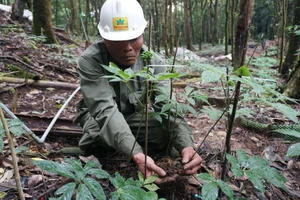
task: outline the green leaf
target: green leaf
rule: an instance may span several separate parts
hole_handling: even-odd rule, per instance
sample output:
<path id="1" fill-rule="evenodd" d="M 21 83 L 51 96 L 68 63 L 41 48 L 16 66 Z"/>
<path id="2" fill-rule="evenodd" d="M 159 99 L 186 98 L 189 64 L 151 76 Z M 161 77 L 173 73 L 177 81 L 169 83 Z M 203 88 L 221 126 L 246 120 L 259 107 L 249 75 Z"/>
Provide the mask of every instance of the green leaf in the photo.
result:
<path id="1" fill-rule="evenodd" d="M 18 146 L 20 147 L 16 147 L 15 152 L 16 150 L 16 154 L 18 154 L 24 151 L 30 150 L 28 149 L 30 148 L 23 146 Z"/>
<path id="2" fill-rule="evenodd" d="M 253 170 L 247 170 L 249 171 L 245 171 L 245 173 L 250 181 L 251 181 L 255 188 L 256 188 L 262 193 L 266 192 L 265 191 L 264 184 L 260 177 L 255 174 L 257 173 L 253 172 L 251 171 Z"/>
<path id="3" fill-rule="evenodd" d="M 73 173 L 74 171 L 78 180 L 82 180 L 87 174 L 85 170 L 84 172 L 84 169 L 83 169 L 81 161 L 77 159 L 71 158 L 66 158 L 65 161 L 71 165 Z"/>
<path id="4" fill-rule="evenodd" d="M 130 185 L 138 187 L 142 187 L 143 185 L 144 184 L 140 181 L 138 180 L 134 180 L 132 177 L 130 178 L 125 181 L 125 185 Z"/>
<path id="5" fill-rule="evenodd" d="M 101 185 L 95 180 L 91 178 L 87 178 L 83 179 L 83 180 L 86 185 L 90 190 L 95 197 L 99 200 L 104 199 L 106 199 L 106 196 Z"/>
<path id="6" fill-rule="evenodd" d="M 121 188 L 124 186 L 125 186 L 125 178 L 122 177 L 119 173 L 115 173 L 115 177 L 109 177 L 110 180 L 113 185 L 116 189 Z"/>
<path id="7" fill-rule="evenodd" d="M 169 103 L 164 105 L 163 106 L 161 111 L 162 113 L 167 112 L 173 108 L 174 104 Z"/>
<path id="8" fill-rule="evenodd" d="M 287 190 L 285 183 L 287 182 L 286 178 L 282 175 L 281 175 L 279 171 L 273 168 L 267 167 L 262 168 L 262 167 L 260 168 L 256 168 L 251 172 L 255 173 L 275 186 Z"/>
<path id="9" fill-rule="evenodd" d="M 146 191 L 142 189 L 139 187 L 128 185 L 127 185 L 122 188 L 119 188 L 117 191 L 118 194 L 121 200 L 139 200 L 144 199 L 144 198 L 146 195 Z"/>
<path id="10" fill-rule="evenodd" d="M 190 95 L 194 89 L 193 87 L 188 86 L 186 87 L 185 88 L 185 93 L 188 95 Z"/>
<path id="11" fill-rule="evenodd" d="M 203 199 L 208 200 L 213 200 L 217 199 L 218 195 L 218 188 L 217 184 L 213 182 L 209 182 L 209 183 L 204 184 L 201 190 L 201 192 Z"/>
<path id="12" fill-rule="evenodd" d="M 0 152 L 3 152 L 4 143 L 1 137 L 0 139 Z"/>
<path id="13" fill-rule="evenodd" d="M 144 183 L 144 185 L 149 184 L 154 182 L 158 177 L 157 175 L 152 175 L 148 177 L 147 177 Z"/>
<path id="14" fill-rule="evenodd" d="M 220 80 L 223 75 L 224 74 L 213 72 L 215 71 L 207 70 L 203 72 L 201 76 L 202 78 L 202 84 L 213 82 L 215 82 L 219 80 Z"/>
<path id="15" fill-rule="evenodd" d="M 43 170 L 57 174 L 63 176 L 77 180 L 77 178 L 73 173 L 69 171 L 61 164 L 56 163 L 56 162 L 45 160 L 33 160 L 33 163 L 37 166 Z"/>
<path id="16" fill-rule="evenodd" d="M 212 181 L 212 182 L 216 181 L 215 177 L 207 173 L 199 173 L 201 174 L 197 174 L 196 176 L 199 180 L 206 181 Z"/>
<path id="17" fill-rule="evenodd" d="M 231 170 L 233 173 L 237 178 L 243 176 L 243 171 L 238 163 L 238 160 L 233 156 L 229 154 L 226 154 L 227 161 L 228 160 L 231 164 Z"/>
<path id="18" fill-rule="evenodd" d="M 101 167 L 101 164 L 97 162 L 91 161 L 93 160 L 90 160 L 85 164 L 84 169 L 86 171 L 87 171 L 93 168 L 96 168 Z"/>
<path id="19" fill-rule="evenodd" d="M 226 154 L 226 157 L 229 162 L 233 165 L 238 165 L 238 160 L 233 156 L 229 154 Z"/>
<path id="20" fill-rule="evenodd" d="M 101 169 L 91 168 L 93 169 L 88 169 L 87 174 L 93 175 L 97 177 L 98 179 L 102 179 L 109 178 L 110 176 L 107 172 L 102 169 Z"/>
<path id="21" fill-rule="evenodd" d="M 76 198 L 76 200 L 94 200 L 94 199 L 91 192 L 90 191 L 87 187 L 87 186 L 83 184 L 79 184 L 77 193 Z"/>
<path id="22" fill-rule="evenodd" d="M 118 74 L 118 73 L 120 69 L 116 66 L 110 65 L 111 66 L 102 65 L 101 63 L 101 66 L 111 73 L 114 74 Z"/>
<path id="23" fill-rule="evenodd" d="M 251 76 L 251 74 L 246 66 L 242 66 L 238 68 L 234 73 L 239 76 Z"/>
<path id="24" fill-rule="evenodd" d="M 234 195 L 234 194 L 230 186 L 223 181 L 221 180 L 217 180 L 217 182 L 216 182 L 223 192 L 229 199 L 233 199 Z"/>
<path id="25" fill-rule="evenodd" d="M 296 144 L 291 145 L 288 150 L 287 153 L 286 157 L 287 156 L 288 157 L 299 156 L 300 154 L 300 143 L 296 143 Z"/>
<path id="26" fill-rule="evenodd" d="M 300 132 L 296 131 L 297 130 L 283 129 L 279 129 L 275 130 L 272 130 L 272 132 L 275 132 L 280 133 L 286 136 L 286 138 L 292 137 L 296 139 L 296 137 L 299 141 L 300 137 Z"/>
<path id="27" fill-rule="evenodd" d="M 141 182 L 144 182 L 144 176 L 139 170 L 138 172 L 138 177 Z"/>
<path id="28" fill-rule="evenodd" d="M 249 158 L 248 161 L 248 165 L 245 167 L 252 169 L 261 168 L 265 168 L 269 166 L 269 165 L 268 161 L 267 161 L 261 157 L 259 156 L 253 156 Z"/>
<path id="29" fill-rule="evenodd" d="M 144 199 L 151 200 L 157 200 L 158 198 L 157 192 L 156 194 L 154 191 L 150 191 L 146 193 L 146 198 Z"/>
<path id="30" fill-rule="evenodd" d="M 246 166 L 248 159 L 248 157 L 246 153 L 241 149 L 240 149 L 236 151 L 237 155 L 237 158 L 240 165 L 244 167 Z"/>
<path id="31" fill-rule="evenodd" d="M 154 80 L 150 79 L 152 81 L 161 81 L 173 78 L 178 78 L 180 74 L 177 72 L 175 73 L 163 73 L 155 75 Z"/>
<path id="32" fill-rule="evenodd" d="M 154 191 L 152 192 L 159 190 L 157 189 L 161 189 L 155 184 L 149 184 L 142 186 L 150 191 Z"/>
<path id="33" fill-rule="evenodd" d="M 63 194 L 62 195 L 59 199 L 66 200 L 71 200 L 72 198 L 72 196 L 76 186 L 76 183 L 72 182 L 64 185 L 55 192 L 55 195 L 59 195 Z"/>
<path id="34" fill-rule="evenodd" d="M 269 105 L 273 107 L 281 112 L 287 117 L 291 120 L 296 123 L 299 123 L 298 117 L 297 117 L 300 113 L 289 106 L 284 105 L 286 104 L 278 103 L 271 103 L 265 102 Z"/>

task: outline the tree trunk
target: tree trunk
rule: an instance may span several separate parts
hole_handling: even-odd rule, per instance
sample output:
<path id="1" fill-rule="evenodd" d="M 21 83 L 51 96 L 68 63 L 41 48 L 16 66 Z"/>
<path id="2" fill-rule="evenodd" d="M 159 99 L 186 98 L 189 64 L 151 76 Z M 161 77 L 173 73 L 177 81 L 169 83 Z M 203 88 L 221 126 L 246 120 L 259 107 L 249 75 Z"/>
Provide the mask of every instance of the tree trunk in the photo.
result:
<path id="1" fill-rule="evenodd" d="M 225 31 L 225 55 L 229 54 L 228 53 L 228 23 L 229 19 L 228 15 L 229 17 L 228 4 L 229 6 L 228 0 L 226 0 L 225 5 L 225 29 L 224 27 Z"/>
<path id="2" fill-rule="evenodd" d="M 33 3 L 33 33 L 38 36 L 42 35 L 42 28 L 43 30 L 43 34 L 47 39 L 47 43 L 53 44 L 58 43 L 55 36 L 52 26 L 52 15 L 51 4 L 51 0 L 34 0 Z"/>
<path id="3" fill-rule="evenodd" d="M 214 18 L 213 35 L 214 44 L 219 44 L 218 37 L 218 0 L 215 0 L 214 9 Z"/>
<path id="4" fill-rule="evenodd" d="M 246 56 L 247 47 L 247 43 L 249 32 L 251 21 L 252 12 L 254 3 L 254 0 L 241 0 L 240 5 L 240 13 L 239 15 L 237 27 L 235 41 L 235 52 L 234 69 L 236 69 L 243 65 L 244 65 Z"/>
<path id="5" fill-rule="evenodd" d="M 297 99 L 300 99 L 300 61 L 298 61 L 297 64 L 296 64 L 290 79 L 287 85 L 287 87 L 284 93 L 286 95 L 289 97 Z"/>
<path id="6" fill-rule="evenodd" d="M 281 36 L 280 53 L 280 62 L 278 70 L 279 73 L 281 73 L 284 57 L 284 50 L 285 38 L 286 22 L 287 3 L 287 0 L 283 0 L 282 15 L 282 19 Z"/>
<path id="7" fill-rule="evenodd" d="M 15 4 L 14 2 L 12 6 L 11 19 L 14 20 L 19 21 L 19 23 L 23 23 L 24 19 L 23 17 L 23 13 L 25 8 L 25 0 L 15 0 Z"/>
<path id="8" fill-rule="evenodd" d="M 188 17 L 189 13 L 189 0 L 184 0 L 184 19 L 185 31 L 186 45 L 188 50 L 193 50 L 193 48 L 191 42 L 190 30 L 189 15 Z"/>
<path id="9" fill-rule="evenodd" d="M 295 32 L 296 31 L 292 31 L 290 35 L 288 50 L 284 63 L 281 70 L 281 74 L 283 75 L 288 74 L 289 70 L 289 67 L 297 60 L 298 56 L 299 55 L 295 55 L 300 46 L 300 35 L 296 35 Z M 293 20 L 293 26 L 300 26 L 300 0 L 294 0 L 294 7 L 293 5 L 294 10 L 293 15 L 294 15 Z"/>
<path id="10" fill-rule="evenodd" d="M 170 54 L 170 55 L 174 55 L 174 32 L 173 30 L 174 24 L 172 9 L 173 9 L 172 4 L 172 0 L 168 0 L 169 8 L 168 16 L 169 20 L 168 22 L 169 38 Z"/>
<path id="11" fill-rule="evenodd" d="M 78 35 L 81 31 L 80 30 L 79 16 L 79 12 L 78 1 L 76 0 L 70 0 L 69 9 L 71 10 L 70 17 L 70 31 Z"/>
<path id="12" fill-rule="evenodd" d="M 168 20 L 167 15 L 168 17 L 168 9 L 167 4 L 168 6 L 168 0 L 165 0 L 165 5 L 164 10 L 165 12 L 163 14 L 164 18 L 163 23 L 163 39 L 165 52 L 165 56 L 168 57 L 169 55 L 169 53 L 168 48 L 169 50 L 168 43 L 168 25 L 167 27 Z"/>

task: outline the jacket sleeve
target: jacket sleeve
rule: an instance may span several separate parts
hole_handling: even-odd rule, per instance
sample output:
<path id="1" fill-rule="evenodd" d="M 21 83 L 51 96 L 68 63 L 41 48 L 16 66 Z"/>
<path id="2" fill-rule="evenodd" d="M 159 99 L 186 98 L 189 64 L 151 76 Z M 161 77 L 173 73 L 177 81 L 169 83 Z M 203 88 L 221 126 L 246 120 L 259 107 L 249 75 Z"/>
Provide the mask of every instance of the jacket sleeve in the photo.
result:
<path id="1" fill-rule="evenodd" d="M 100 128 L 99 136 L 101 140 L 102 140 L 110 146 L 119 151 L 127 156 L 131 156 L 130 153 L 135 141 L 135 138 L 132 133 L 128 125 L 123 116 L 119 111 L 116 103 L 113 98 L 115 97 L 114 91 L 111 87 L 107 79 L 102 77 L 105 75 L 104 69 L 100 65 L 99 60 L 92 57 L 83 55 L 78 59 L 80 82 L 81 90 L 86 105 L 91 115 L 95 120 L 98 124 Z M 142 149 L 136 142 L 132 155 L 142 152 L 144 151 Z"/>

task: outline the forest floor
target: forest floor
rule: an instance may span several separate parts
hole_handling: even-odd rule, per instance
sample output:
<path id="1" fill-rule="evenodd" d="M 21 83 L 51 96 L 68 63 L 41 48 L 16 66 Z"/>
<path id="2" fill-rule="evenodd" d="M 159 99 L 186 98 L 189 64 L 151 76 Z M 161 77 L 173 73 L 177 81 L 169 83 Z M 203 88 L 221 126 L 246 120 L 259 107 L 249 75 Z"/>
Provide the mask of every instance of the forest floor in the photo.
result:
<path id="1" fill-rule="evenodd" d="M 0 84 L 0 100 L 6 106 L 34 132 L 39 138 L 43 134 L 61 106 L 65 102 L 78 86 L 78 80 L 76 60 L 85 49 L 83 42 L 74 42 L 64 31 L 56 30 L 56 35 L 64 52 L 57 53 L 57 46 L 43 44 L 41 39 L 31 35 L 29 23 L 21 26 L 9 20 L 8 14 L 0 10 L 0 38 L 0 76 L 3 80 Z M 17 147 L 24 146 L 29 148 L 18 154 L 18 161 L 22 184 L 27 199 L 48 199 L 55 196 L 54 191 L 61 187 L 66 180 L 52 173 L 43 172 L 31 163 L 31 158 L 37 157 L 60 162 L 74 152 L 65 153 L 59 150 L 69 147 L 76 147 L 82 134 L 80 128 L 73 123 L 76 104 L 82 96 L 79 91 L 63 111 L 44 142 L 39 144 L 25 136 L 16 136 L 14 142 Z M 249 156 L 258 155 L 268 160 L 270 166 L 280 171 L 288 181 L 286 185 L 289 190 L 283 190 L 265 182 L 266 191 L 264 195 L 257 190 L 245 176 L 239 179 L 233 178 L 232 172 L 228 171 L 228 176 L 232 178 L 228 183 L 233 190 L 235 198 L 256 199 L 300 199 L 300 161 L 298 157 L 290 158 L 285 157 L 288 148 L 293 142 L 278 138 L 239 126 L 234 126 L 231 139 L 231 148 L 232 152 L 242 148 Z M 206 172 L 211 174 L 219 180 L 221 169 L 221 154 L 224 150 L 226 131 L 225 121 L 220 121 L 211 131 L 198 152 L 204 160 L 200 172 Z M 193 176 L 188 177 L 179 176 L 176 182 L 160 185 L 159 196 L 168 199 L 200 199 L 197 195 L 201 196 L 201 183 Z M 13 170 L 9 148 L 5 139 L 3 152 L 0 156 L 0 194 L 4 194 L 0 199 L 18 199 L 13 174 Z M 190 114 L 185 117 L 192 130 L 195 137 L 195 146 L 199 146 L 215 122 L 209 115 L 201 111 L 207 105 L 195 107 L 198 112 L 198 118 L 194 117 Z M 97 157 L 104 169 L 111 174 L 118 172 L 124 177 L 137 179 L 137 166 L 118 155 L 113 157 Z M 222 95 L 214 90 L 215 84 L 208 84 L 202 85 L 198 78 L 193 81 L 180 80 L 184 85 L 196 87 L 210 96 L 212 106 L 223 108 L 224 104 Z M 157 163 L 171 174 L 176 173 L 178 160 L 164 157 L 158 159 Z M 209 51 L 212 47 L 204 45 L 204 50 L 196 53 L 211 62 L 212 57 L 222 56 L 223 49 L 219 51 L 213 50 Z M 284 119 L 281 115 L 272 109 L 268 109 L 264 114 L 273 119 Z M 13 73 L 10 77 L 23 77 L 19 83 L 14 80 L 8 79 L 4 73 Z M 37 84 L 42 81 L 37 81 L 33 83 L 25 82 L 26 76 L 33 80 L 48 80 L 46 84 Z M 108 195 L 111 188 L 107 181 L 101 184 Z M 261 56 L 266 52 L 258 47 L 255 51 L 255 56 Z M 95 157 L 82 155 L 78 157 L 84 162 Z M 177 94 L 185 89 L 178 87 L 174 90 Z M 66 83 L 57 86 L 49 81 Z M 254 50 L 250 47 L 248 53 L 251 57 Z M 296 105 L 292 105 L 295 110 L 300 108 Z M 255 108 L 251 103 L 248 107 Z"/>

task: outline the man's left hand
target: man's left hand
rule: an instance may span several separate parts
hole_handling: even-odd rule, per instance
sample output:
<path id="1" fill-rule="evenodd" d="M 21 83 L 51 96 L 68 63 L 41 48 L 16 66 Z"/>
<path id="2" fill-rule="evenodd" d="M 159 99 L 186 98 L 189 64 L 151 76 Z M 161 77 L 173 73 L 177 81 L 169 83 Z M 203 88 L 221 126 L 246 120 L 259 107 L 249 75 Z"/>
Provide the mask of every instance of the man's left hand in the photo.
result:
<path id="1" fill-rule="evenodd" d="M 183 149 L 181 153 L 182 155 L 182 164 L 184 165 L 183 170 L 184 170 L 183 173 L 187 175 L 191 175 L 196 173 L 201 167 L 202 159 L 199 154 L 195 152 L 195 150 L 191 147 L 187 147 Z"/>

